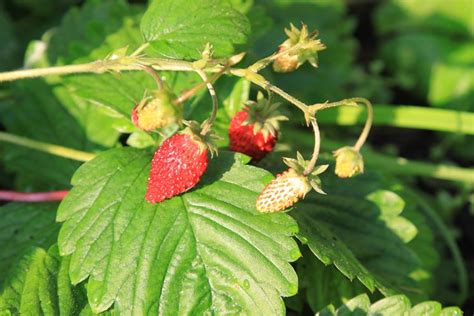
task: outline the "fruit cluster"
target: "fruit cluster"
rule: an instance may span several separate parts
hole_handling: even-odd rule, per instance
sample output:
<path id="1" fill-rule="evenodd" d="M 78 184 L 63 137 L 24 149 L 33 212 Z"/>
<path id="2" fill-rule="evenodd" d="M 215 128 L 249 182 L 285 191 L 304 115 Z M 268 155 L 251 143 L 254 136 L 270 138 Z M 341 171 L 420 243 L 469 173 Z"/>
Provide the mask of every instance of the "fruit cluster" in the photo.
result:
<path id="1" fill-rule="evenodd" d="M 184 98 L 173 95 L 156 74 L 151 73 L 157 81 L 158 89 L 142 99 L 131 112 L 131 119 L 135 126 L 145 131 L 149 132 L 175 124 L 186 127 L 163 142 L 156 151 L 152 160 L 145 199 L 151 203 L 157 203 L 192 189 L 200 180 L 207 168 L 209 159 L 217 150 L 213 142 L 216 138 L 211 129 L 217 107 L 217 100 L 214 95 L 214 103 L 213 116 L 201 124 L 197 122 L 184 120 L 181 102 Z M 272 102 L 272 95 L 269 90 L 267 99 L 260 91 L 255 101 L 247 101 L 230 121 L 228 132 L 230 143 L 230 150 L 248 155 L 254 163 L 261 160 L 274 148 L 279 136 L 279 123 L 289 119 L 278 112 L 280 104 Z M 280 212 L 290 207 L 307 194 L 312 189 L 321 194 L 325 194 L 321 188 L 321 182 L 318 176 L 327 169 L 328 165 L 315 166 L 319 150 L 319 131 L 314 113 L 309 118 L 315 131 L 315 151 L 310 161 L 305 160 L 299 152 L 296 159 L 284 158 L 284 162 L 288 165 L 289 169 L 280 174 L 265 187 L 256 201 L 256 209 L 261 212 Z M 256 65 L 272 63 L 275 72 L 292 72 L 308 61 L 312 66 L 317 67 L 317 52 L 326 48 L 316 37 L 317 32 L 309 34 L 306 25 L 302 26 L 301 30 L 292 25 L 290 29 L 285 30 L 288 37 L 279 47 L 278 52 Z M 341 177 L 351 177 L 363 171 L 363 161 L 358 148 L 352 147 L 343 147 L 335 152 L 336 162 L 336 174 Z M 212 48 L 208 45 L 203 53 L 203 59 L 194 63 L 204 68 L 212 55 Z M 212 87 L 211 96 L 215 94 Z M 211 82 L 205 82 L 209 86 Z"/>

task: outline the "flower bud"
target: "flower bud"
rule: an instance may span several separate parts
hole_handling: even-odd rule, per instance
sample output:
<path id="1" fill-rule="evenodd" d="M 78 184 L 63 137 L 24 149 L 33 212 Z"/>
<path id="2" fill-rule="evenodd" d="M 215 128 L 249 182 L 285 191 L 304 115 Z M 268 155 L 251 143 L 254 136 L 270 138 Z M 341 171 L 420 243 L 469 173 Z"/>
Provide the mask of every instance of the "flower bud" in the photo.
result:
<path id="1" fill-rule="evenodd" d="M 292 72 L 298 68 L 307 61 L 314 67 L 317 67 L 317 63 L 318 59 L 317 52 L 326 48 L 319 39 L 316 39 L 317 33 L 308 34 L 307 26 L 303 24 L 301 30 L 300 30 L 291 24 L 289 29 L 285 29 L 288 39 L 283 42 L 279 47 L 279 53 L 282 53 L 274 60 L 273 67 L 274 71 L 279 72 Z"/>
<path id="2" fill-rule="evenodd" d="M 172 124 L 181 124 L 183 116 L 182 112 L 182 108 L 180 105 L 176 105 L 172 103 L 175 97 L 172 93 L 165 89 L 152 91 L 152 96 L 144 98 L 132 111 L 131 118 L 134 125 L 143 130 L 150 131 L 168 126 Z"/>
<path id="3" fill-rule="evenodd" d="M 343 147 L 337 150 L 333 153 L 336 159 L 335 173 L 338 177 L 343 178 L 349 178 L 364 172 L 364 165 L 363 158 L 359 151 L 353 147 L 348 147 Z"/>

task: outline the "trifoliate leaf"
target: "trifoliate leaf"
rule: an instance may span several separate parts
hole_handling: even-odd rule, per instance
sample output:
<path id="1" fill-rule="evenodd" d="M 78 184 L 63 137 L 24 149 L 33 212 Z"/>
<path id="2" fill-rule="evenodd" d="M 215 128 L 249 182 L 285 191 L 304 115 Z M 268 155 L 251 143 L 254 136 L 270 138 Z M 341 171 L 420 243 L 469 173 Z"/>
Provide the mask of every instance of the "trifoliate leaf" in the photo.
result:
<path id="1" fill-rule="evenodd" d="M 255 209 L 256 198 L 272 175 L 264 170 L 242 164 L 239 158 L 224 152 L 212 161 L 198 186 L 185 194 L 157 204 L 147 203 L 144 199 L 151 156 L 145 152 L 129 148 L 123 148 L 104 152 L 78 170 L 72 180 L 74 187 L 59 207 L 57 220 L 64 221 L 59 238 L 59 247 L 62 255 L 71 254 L 70 276 L 74 285 L 88 278 L 88 298 L 94 312 L 101 312 L 113 305 L 118 312 L 126 314 L 160 313 L 166 315 L 212 313 L 216 314 L 283 315 L 285 310 L 280 296 L 293 296 L 297 289 L 296 273 L 288 262 L 296 260 L 301 254 L 292 236 L 297 232 L 297 225 L 287 214 L 259 215 Z"/>
<path id="2" fill-rule="evenodd" d="M 55 221 L 55 213 L 58 203 L 11 203 L 0 207 L 0 272 L 0 282 L 7 276 L 3 273 L 8 271 L 18 257 L 23 255 L 24 252 L 32 246 L 48 247 L 55 243 L 59 229 L 59 225 Z"/>
<path id="3" fill-rule="evenodd" d="M 158 53 L 164 56 L 174 58 L 190 58 L 199 59 L 206 44 L 210 43 L 214 49 L 214 57 L 230 56 L 234 51 L 234 46 L 245 44 L 250 28 L 249 22 L 245 16 L 236 10 L 226 1 L 216 0 L 189 1 L 185 0 L 155 0 L 150 2 L 149 6 L 142 19 L 140 28 L 146 41 L 151 43 Z"/>

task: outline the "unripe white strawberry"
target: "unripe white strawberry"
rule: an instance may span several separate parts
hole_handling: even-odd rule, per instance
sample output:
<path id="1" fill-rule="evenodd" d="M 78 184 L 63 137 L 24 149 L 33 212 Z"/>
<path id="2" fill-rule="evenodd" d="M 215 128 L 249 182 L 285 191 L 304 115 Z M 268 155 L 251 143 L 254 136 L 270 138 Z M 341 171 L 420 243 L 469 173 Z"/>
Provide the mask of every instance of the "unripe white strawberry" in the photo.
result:
<path id="1" fill-rule="evenodd" d="M 300 199 L 304 197 L 311 189 L 311 185 L 305 176 L 297 173 L 291 167 L 288 170 L 279 175 L 268 184 L 257 199 L 256 207 L 258 211 L 267 213 L 270 212 L 280 212 L 295 204 Z"/>
<path id="2" fill-rule="evenodd" d="M 266 186 L 257 199 L 256 208 L 259 212 L 267 213 L 283 211 L 292 206 L 299 200 L 303 198 L 312 189 L 321 194 L 325 194 L 321 187 L 321 182 L 318 175 L 322 173 L 328 168 L 328 165 L 323 165 L 317 166 L 312 170 L 306 174 L 305 170 L 310 162 L 305 160 L 300 153 L 297 153 L 297 159 L 284 158 L 284 162 L 289 166 L 288 170 L 280 174 Z"/>

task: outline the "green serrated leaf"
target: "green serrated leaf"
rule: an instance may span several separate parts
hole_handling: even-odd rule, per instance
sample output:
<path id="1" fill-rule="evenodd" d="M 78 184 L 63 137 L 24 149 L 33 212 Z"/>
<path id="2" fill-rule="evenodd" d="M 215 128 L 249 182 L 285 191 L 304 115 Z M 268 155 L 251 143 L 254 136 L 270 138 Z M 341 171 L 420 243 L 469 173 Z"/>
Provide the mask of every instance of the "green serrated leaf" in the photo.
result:
<path id="1" fill-rule="evenodd" d="M 246 17 L 236 10 L 226 1 L 216 0 L 188 1 L 184 0 L 156 0 L 150 2 L 149 6 L 142 19 L 140 27 L 144 38 L 147 42 L 151 42 L 152 45 L 160 55 L 173 58 L 190 58 L 199 59 L 206 43 L 212 44 L 215 57 L 230 56 L 234 51 L 235 45 L 241 45 L 246 43 L 247 35 L 251 29 Z"/>
<path id="2" fill-rule="evenodd" d="M 89 1 L 79 9 L 74 9 L 67 13 L 58 29 L 51 38 L 47 52 L 50 62 L 55 64 L 72 63 L 81 63 L 104 59 L 114 51 L 121 50 L 127 45 L 129 54 L 143 43 L 139 28 L 139 19 L 141 15 L 141 7 L 129 5 L 120 0 L 111 1 Z M 123 73 L 89 74 L 83 74 L 62 78 L 62 82 L 65 88 L 69 93 L 82 99 L 98 112 L 113 118 L 113 127 L 121 132 L 130 133 L 137 130 L 130 121 L 130 114 L 132 109 L 142 98 L 146 91 L 150 91 L 156 88 L 156 83 L 150 75 L 142 71 L 132 71 Z M 181 73 L 161 72 L 160 74 L 172 90 L 178 94 L 201 81 L 195 74 L 187 73 Z M 90 29 L 94 30 L 92 37 Z M 107 23 L 103 23 L 105 19 Z M 147 50 L 147 54 L 151 53 Z"/>
<path id="3" fill-rule="evenodd" d="M 48 247 L 55 243 L 60 226 L 55 223 L 55 211 L 58 205 L 57 203 L 11 203 L 0 207 L 0 272 L 0 284 L 6 275 L 2 272 L 8 271 L 15 261 L 28 249 L 33 246 L 44 247 Z"/>
<path id="4" fill-rule="evenodd" d="M 3 286 L 0 296 L 0 314 L 7 315 L 79 315 L 83 309 L 87 306 L 87 300 L 83 292 L 80 288 L 71 286 L 68 274 L 69 258 L 66 257 L 60 258 L 56 246 L 52 246 L 48 252 L 41 248 L 31 248 L 12 268 Z"/>
<path id="5" fill-rule="evenodd" d="M 412 315 L 414 316 L 429 315 L 462 315 L 462 311 L 457 307 L 449 307 L 442 309 L 441 304 L 434 301 L 427 301 L 419 304 L 412 308 L 410 300 L 405 295 L 398 295 L 385 298 L 378 301 L 370 305 L 370 301 L 367 295 L 363 294 L 353 298 L 340 307 L 336 311 L 333 306 L 329 306 L 329 307 L 316 314 L 316 316 L 329 315 L 327 316 L 358 315 L 385 316 Z"/>
<path id="6" fill-rule="evenodd" d="M 397 295 L 395 296 L 388 297 L 374 303 L 369 309 L 368 315 L 402 315 L 410 313 L 410 301 L 406 296 L 402 295 Z"/>
<path id="7" fill-rule="evenodd" d="M 156 204 L 149 204 L 144 199 L 151 155 L 135 149 L 123 148 L 104 152 L 78 170 L 73 179 L 74 188 L 60 206 L 57 219 L 64 222 L 60 232 L 59 243 L 61 255 L 72 254 L 70 273 L 74 285 L 88 278 L 88 296 L 94 312 L 106 311 L 113 303 L 118 312 L 127 314 L 160 313 L 167 315 L 186 314 L 201 314 L 211 311 L 216 314 L 235 313 L 278 315 L 285 313 L 281 297 L 294 295 L 297 289 L 296 274 L 288 262 L 296 260 L 300 255 L 297 245 L 291 237 L 297 230 L 296 224 L 287 214 L 259 215 L 255 209 L 255 201 L 269 176 L 268 172 L 254 167 L 242 165 L 239 158 L 224 152 L 212 161 L 204 177 L 196 188 L 178 197 Z"/>
<path id="8" fill-rule="evenodd" d="M 291 214 L 297 219 L 301 229 L 300 238 L 306 238 L 311 251 L 325 264 L 333 264 L 345 275 L 350 279 L 357 278 L 371 290 L 375 287 L 386 295 L 405 293 L 415 296 L 420 295 L 421 287 L 417 278 L 411 275 L 412 272 L 422 267 L 420 260 L 413 250 L 406 244 L 416 236 L 417 230 L 413 224 L 399 215 L 400 207 L 404 204 L 396 194 L 378 190 L 381 184 L 368 174 L 351 179 L 341 180 L 334 177 L 327 177 L 324 182 L 328 192 L 328 196 L 320 196 L 308 195 L 295 209 Z"/>
<path id="9" fill-rule="evenodd" d="M 297 271 L 301 281 L 301 286 L 306 300 L 313 311 L 317 311 L 330 304 L 337 306 L 345 302 L 357 294 L 365 293 L 368 290 L 357 280 L 349 280 L 333 265 L 326 266 L 311 254 L 311 253 L 306 247 L 303 251 L 303 258 L 297 262 Z"/>

